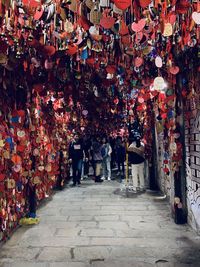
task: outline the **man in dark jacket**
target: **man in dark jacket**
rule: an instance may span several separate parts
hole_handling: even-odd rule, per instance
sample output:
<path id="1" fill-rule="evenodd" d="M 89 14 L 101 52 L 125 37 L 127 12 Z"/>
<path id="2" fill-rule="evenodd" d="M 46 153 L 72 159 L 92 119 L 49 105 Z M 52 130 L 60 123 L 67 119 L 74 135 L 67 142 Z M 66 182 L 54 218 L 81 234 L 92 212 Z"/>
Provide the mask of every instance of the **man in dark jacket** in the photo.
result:
<path id="1" fill-rule="evenodd" d="M 72 163 L 73 177 L 73 186 L 79 185 L 81 184 L 80 180 L 81 180 L 82 167 L 83 163 L 84 153 L 83 145 L 79 135 L 77 134 L 74 135 L 74 139 L 71 143 L 69 147 L 69 162 Z"/>

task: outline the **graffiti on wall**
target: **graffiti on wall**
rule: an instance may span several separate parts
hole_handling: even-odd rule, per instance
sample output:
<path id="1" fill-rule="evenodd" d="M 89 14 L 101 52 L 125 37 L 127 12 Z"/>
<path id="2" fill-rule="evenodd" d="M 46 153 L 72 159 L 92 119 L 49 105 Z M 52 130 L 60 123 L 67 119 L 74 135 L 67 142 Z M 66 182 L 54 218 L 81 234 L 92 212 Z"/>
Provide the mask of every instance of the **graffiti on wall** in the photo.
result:
<path id="1" fill-rule="evenodd" d="M 187 185 L 187 199 L 189 220 L 197 230 L 200 230 L 200 109 L 196 114 L 195 118 L 190 119 L 190 127 L 186 127 L 186 165 Z"/>

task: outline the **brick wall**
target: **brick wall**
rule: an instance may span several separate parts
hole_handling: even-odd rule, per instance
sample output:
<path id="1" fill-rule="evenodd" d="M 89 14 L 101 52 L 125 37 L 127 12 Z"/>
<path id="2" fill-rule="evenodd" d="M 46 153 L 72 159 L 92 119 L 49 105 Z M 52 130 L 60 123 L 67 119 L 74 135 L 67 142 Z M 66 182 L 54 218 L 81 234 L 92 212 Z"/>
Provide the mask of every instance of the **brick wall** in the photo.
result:
<path id="1" fill-rule="evenodd" d="M 198 231 L 200 231 L 200 130 L 199 126 L 200 118 L 200 112 L 197 110 L 190 110 L 193 116 L 186 124 L 185 130 L 186 152 L 186 162 L 187 184 L 187 196 L 188 216 L 188 220 L 191 225 Z"/>

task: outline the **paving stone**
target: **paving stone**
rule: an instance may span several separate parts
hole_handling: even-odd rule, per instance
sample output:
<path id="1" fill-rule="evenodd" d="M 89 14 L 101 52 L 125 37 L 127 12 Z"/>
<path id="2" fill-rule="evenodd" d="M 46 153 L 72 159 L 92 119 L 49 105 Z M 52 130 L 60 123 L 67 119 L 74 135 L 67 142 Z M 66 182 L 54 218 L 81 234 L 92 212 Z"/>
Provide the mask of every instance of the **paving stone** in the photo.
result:
<path id="1" fill-rule="evenodd" d="M 155 250 L 166 249 L 171 247 L 172 248 L 178 249 L 180 248 L 178 244 L 179 243 L 176 243 L 175 239 L 171 240 L 169 237 L 169 239 L 165 239 L 166 242 L 163 242 L 163 237 L 159 238 L 146 238 L 141 236 L 139 237 L 130 237 L 126 238 L 120 237 L 107 238 L 95 237 L 92 238 L 90 244 L 96 246 L 96 245 L 114 246 L 121 246 L 132 247 L 147 248 L 151 249 L 152 248 Z"/>
<path id="2" fill-rule="evenodd" d="M 1 266 L 0 264 L 0 267 L 48 267 L 48 264 L 47 263 L 43 263 L 29 262 L 25 262 L 19 261 L 21 262 L 7 263 L 6 263 Z"/>
<path id="3" fill-rule="evenodd" d="M 92 222 L 94 221 L 82 221 L 77 223 L 77 227 L 82 229 L 82 228 L 86 229 L 91 228 L 96 228 L 97 226 L 97 222 L 96 221 Z"/>
<path id="4" fill-rule="evenodd" d="M 48 267 L 91 267 L 88 263 L 78 262 L 57 262 L 53 263 L 50 263 Z"/>
<path id="5" fill-rule="evenodd" d="M 91 266 L 92 267 L 123 267 L 121 266 L 128 267 L 154 267 L 153 264 L 143 262 L 123 261 L 111 261 L 107 260 L 105 261 L 93 262 Z"/>
<path id="6" fill-rule="evenodd" d="M 81 232 L 80 236 L 87 237 L 113 237 L 114 235 L 114 234 L 113 230 L 109 229 L 94 229 L 90 228 L 92 229 L 83 229 Z"/>
<path id="7" fill-rule="evenodd" d="M 68 222 L 69 221 L 79 222 L 82 221 L 93 221 L 93 216 L 87 215 L 80 215 L 82 216 L 76 215 L 78 216 L 69 216 Z"/>
<path id="8" fill-rule="evenodd" d="M 56 229 L 55 236 L 60 237 L 58 236 L 65 237 L 76 237 L 80 234 L 79 233 L 81 230 L 77 228 L 76 229 L 74 225 L 74 228 L 70 227 L 63 228 L 59 229 L 60 228 Z"/>
<path id="9" fill-rule="evenodd" d="M 199 267 L 200 257 L 200 238 L 196 234 L 188 225 L 176 225 L 171 217 L 169 206 L 166 202 L 154 200 L 158 194 L 149 192 L 139 195 L 135 198 L 125 198 L 114 193 L 121 185 L 114 180 L 110 183 L 96 184 L 92 181 L 83 181 L 82 187 L 78 188 L 68 188 L 54 195 L 51 201 L 46 204 L 37 213 L 40 217 L 41 221 L 38 225 L 30 227 L 21 227 L 0 250 L 0 267 L 55 267 L 139 267 Z"/>
<path id="10" fill-rule="evenodd" d="M 38 261 L 50 262 L 51 261 L 66 261 L 71 259 L 72 257 L 71 258 L 70 248 L 62 247 L 44 247 L 43 249 L 37 258 Z"/>
<path id="11" fill-rule="evenodd" d="M 107 221 L 119 221 L 120 216 L 118 215 L 102 215 L 100 216 L 94 216 L 94 218 L 95 220 L 100 222 Z"/>
<path id="12" fill-rule="evenodd" d="M 28 246 L 24 252 L 24 249 L 18 246 L 17 247 L 3 248 L 1 248 L 0 255 L 0 259 L 16 259 L 27 260 L 31 260 L 35 258 L 41 250 L 41 248 L 29 248 Z"/>
<path id="13" fill-rule="evenodd" d="M 110 252 L 110 251 L 108 247 L 103 246 L 97 247 L 99 246 L 93 246 L 89 247 L 78 247 L 74 249 L 74 255 L 76 260 L 85 261 L 103 260 L 103 259 L 107 258 L 108 260 Z"/>
<path id="14" fill-rule="evenodd" d="M 41 220 L 40 224 L 41 224 L 45 223 L 46 224 L 50 222 L 56 223 L 57 222 L 66 222 L 69 215 L 61 216 L 50 216 L 40 215 L 39 217 L 39 213 L 38 216 L 39 218 L 40 216 L 40 222 Z"/>
<path id="15" fill-rule="evenodd" d="M 50 246 L 51 247 L 66 247 L 71 246 L 88 245 L 90 244 L 90 240 L 89 238 L 81 237 L 57 237 L 57 236 L 46 238 L 41 238 L 38 236 L 31 236 L 30 238 L 22 239 L 19 244 L 19 246 L 25 249 L 26 248 L 30 246 L 36 247 L 39 245 L 42 247 Z"/>
<path id="16" fill-rule="evenodd" d="M 129 228 L 128 224 L 126 222 L 114 221 L 107 221 L 105 222 L 99 222 L 99 228 L 103 228 L 116 229 L 123 229 L 125 230 Z"/>

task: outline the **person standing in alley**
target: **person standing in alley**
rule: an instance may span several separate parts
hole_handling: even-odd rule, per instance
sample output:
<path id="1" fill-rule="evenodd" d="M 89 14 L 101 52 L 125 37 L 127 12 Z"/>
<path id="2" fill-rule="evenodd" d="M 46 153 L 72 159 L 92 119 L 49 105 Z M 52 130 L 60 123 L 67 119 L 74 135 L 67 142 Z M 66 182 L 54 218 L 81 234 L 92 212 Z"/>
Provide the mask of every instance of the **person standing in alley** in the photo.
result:
<path id="1" fill-rule="evenodd" d="M 132 142 L 130 146 L 128 148 L 129 156 L 129 160 L 131 164 L 131 171 L 133 186 L 134 191 L 145 191 L 144 171 L 144 160 L 145 162 L 144 153 L 144 147 L 140 140 L 140 138 L 135 137 Z"/>
<path id="2" fill-rule="evenodd" d="M 79 185 L 81 184 L 80 179 L 81 181 L 82 168 L 84 156 L 84 151 L 82 142 L 79 135 L 78 133 L 74 134 L 74 138 L 72 142 L 70 143 L 69 148 L 69 161 L 72 165 L 73 184 L 73 186 Z"/>
<path id="3" fill-rule="evenodd" d="M 94 164 L 94 168 L 95 180 L 96 183 L 100 183 L 104 181 L 101 178 L 102 160 L 103 162 L 102 151 L 102 146 L 101 142 L 100 137 L 97 137 L 93 139 L 92 148 L 91 146 L 93 160 Z"/>
<path id="4" fill-rule="evenodd" d="M 126 157 L 126 151 L 125 144 L 124 144 L 121 136 L 118 136 L 116 140 L 116 160 L 118 168 L 118 175 L 122 175 L 123 178 L 125 174 L 125 168 L 124 164 Z M 121 174 L 121 170 L 122 168 L 122 172 Z"/>
<path id="5" fill-rule="evenodd" d="M 107 177 L 108 182 L 109 181 L 111 180 L 111 156 L 112 150 L 111 146 L 108 141 L 107 137 L 103 137 L 102 142 L 103 143 L 102 146 L 101 152 L 103 160 L 102 162 L 102 166 L 103 174 L 102 178 L 104 181 Z"/>

